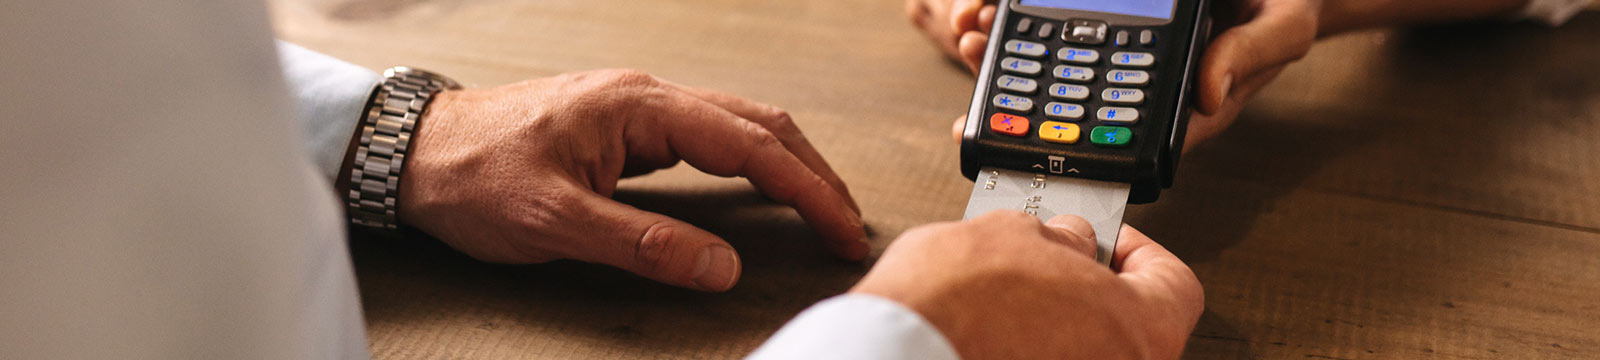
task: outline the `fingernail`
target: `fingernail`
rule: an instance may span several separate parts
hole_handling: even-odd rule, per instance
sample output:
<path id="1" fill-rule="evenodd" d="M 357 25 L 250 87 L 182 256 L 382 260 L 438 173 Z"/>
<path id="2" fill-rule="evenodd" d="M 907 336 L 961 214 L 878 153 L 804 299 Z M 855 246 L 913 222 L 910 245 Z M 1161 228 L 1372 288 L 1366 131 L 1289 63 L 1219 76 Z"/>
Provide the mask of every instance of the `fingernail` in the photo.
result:
<path id="1" fill-rule="evenodd" d="M 1225 100 L 1228 96 L 1232 86 L 1235 77 L 1231 74 L 1227 74 L 1224 78 L 1220 87 L 1220 93 Z"/>
<path id="2" fill-rule="evenodd" d="M 737 255 L 731 248 L 718 245 L 706 246 L 699 254 L 694 278 L 694 282 L 702 288 L 707 290 L 718 291 L 729 289 L 737 281 L 741 265 Z"/>
<path id="3" fill-rule="evenodd" d="M 1084 238 L 1095 238 L 1096 235 L 1092 226 L 1087 228 L 1083 228 L 1072 226 L 1067 226 L 1056 224 L 1047 224 L 1047 226 L 1065 231 Z"/>
<path id="4" fill-rule="evenodd" d="M 862 238 L 858 239 L 850 245 L 849 251 L 852 257 L 857 257 L 863 258 L 871 252 L 870 238 Z"/>

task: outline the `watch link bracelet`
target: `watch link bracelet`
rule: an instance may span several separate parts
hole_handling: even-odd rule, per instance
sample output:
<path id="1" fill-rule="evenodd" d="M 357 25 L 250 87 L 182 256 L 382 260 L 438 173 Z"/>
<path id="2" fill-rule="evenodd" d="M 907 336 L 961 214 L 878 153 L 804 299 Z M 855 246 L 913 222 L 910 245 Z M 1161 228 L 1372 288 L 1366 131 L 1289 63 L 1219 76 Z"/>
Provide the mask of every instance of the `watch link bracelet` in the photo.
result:
<path id="1" fill-rule="evenodd" d="M 461 89 L 460 84 L 446 77 L 422 70 L 405 67 L 393 67 L 384 72 L 385 79 L 374 91 L 362 117 L 360 136 L 350 175 L 350 188 L 347 199 L 348 213 L 352 224 L 375 229 L 398 230 L 397 201 L 403 164 L 418 121 L 435 94 L 447 90 Z"/>

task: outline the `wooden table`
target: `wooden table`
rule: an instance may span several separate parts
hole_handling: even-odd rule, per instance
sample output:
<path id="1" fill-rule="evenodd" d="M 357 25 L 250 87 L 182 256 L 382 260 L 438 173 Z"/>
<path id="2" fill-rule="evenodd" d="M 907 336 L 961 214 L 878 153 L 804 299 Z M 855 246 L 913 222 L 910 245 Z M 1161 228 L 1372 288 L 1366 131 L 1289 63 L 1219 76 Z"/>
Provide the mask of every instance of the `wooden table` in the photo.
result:
<path id="1" fill-rule="evenodd" d="M 1191 358 L 1348 359 L 1600 358 L 1600 74 L 1600 14 L 1589 13 L 1560 29 L 1495 23 L 1351 35 L 1327 41 L 1262 94 L 1230 132 L 1187 156 L 1176 187 L 1157 204 L 1131 207 L 1127 221 L 1162 242 L 1193 266 L 1207 289 L 1207 309 L 1188 345 Z M 910 226 L 960 218 L 971 184 L 959 175 L 957 149 L 949 135 L 950 123 L 968 104 L 973 78 L 945 60 L 906 23 L 899 0 L 851 1 L 617 0 L 474 1 L 278 0 L 272 4 L 281 37 L 374 69 L 403 64 L 439 71 L 480 87 L 573 71 L 615 67 L 638 68 L 674 81 L 736 93 L 786 108 L 850 185 L 865 211 L 877 252 Z M 766 201 L 741 180 L 715 178 L 681 167 L 624 183 L 619 200 L 688 220 L 729 239 L 746 258 L 743 282 L 726 294 L 704 294 L 658 285 L 609 268 L 573 263 L 510 267 L 478 263 L 428 239 L 352 243 L 374 354 L 380 358 L 733 358 L 747 354 L 799 310 L 848 288 L 869 266 L 830 260 L 794 212 Z"/>

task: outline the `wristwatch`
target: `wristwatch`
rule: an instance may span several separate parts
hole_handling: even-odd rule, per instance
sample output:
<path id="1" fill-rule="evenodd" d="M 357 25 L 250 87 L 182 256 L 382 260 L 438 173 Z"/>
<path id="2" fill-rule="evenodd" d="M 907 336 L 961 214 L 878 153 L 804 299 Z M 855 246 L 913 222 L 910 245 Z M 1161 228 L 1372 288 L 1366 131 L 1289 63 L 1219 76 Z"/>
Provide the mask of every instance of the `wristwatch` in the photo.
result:
<path id="1" fill-rule="evenodd" d="M 347 199 L 348 215 L 352 224 L 375 229 L 398 230 L 397 205 L 401 175 L 409 144 L 419 119 L 436 93 L 462 88 L 457 82 L 441 75 L 408 67 L 393 67 L 384 72 L 385 79 L 375 90 L 361 120 L 361 132 L 350 175 L 350 188 Z"/>

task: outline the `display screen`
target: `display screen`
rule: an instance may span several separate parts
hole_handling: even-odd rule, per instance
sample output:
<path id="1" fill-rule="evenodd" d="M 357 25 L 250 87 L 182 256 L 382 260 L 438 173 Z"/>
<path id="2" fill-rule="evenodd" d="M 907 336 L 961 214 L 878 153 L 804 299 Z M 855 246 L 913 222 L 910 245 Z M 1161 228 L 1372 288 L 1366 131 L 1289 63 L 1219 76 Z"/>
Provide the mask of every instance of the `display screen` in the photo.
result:
<path id="1" fill-rule="evenodd" d="M 1163 19 L 1170 20 L 1175 6 L 1175 0 L 1020 0 L 1020 5 L 1090 11 Z"/>

